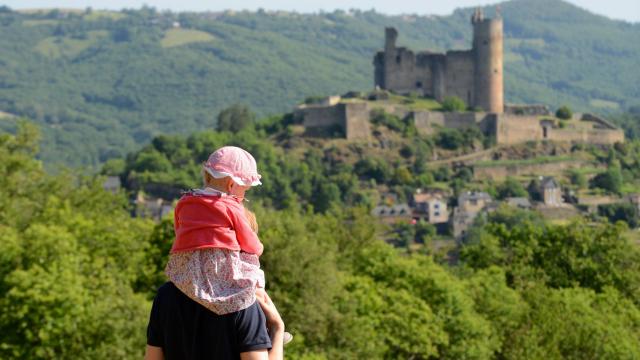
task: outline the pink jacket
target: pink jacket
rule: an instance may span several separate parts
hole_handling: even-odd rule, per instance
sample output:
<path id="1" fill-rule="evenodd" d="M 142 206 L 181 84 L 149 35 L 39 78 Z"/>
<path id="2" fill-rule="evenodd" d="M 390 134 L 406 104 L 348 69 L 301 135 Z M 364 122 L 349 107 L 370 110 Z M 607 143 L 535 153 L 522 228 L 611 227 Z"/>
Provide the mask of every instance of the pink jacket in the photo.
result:
<path id="1" fill-rule="evenodd" d="M 170 253 L 209 248 L 220 248 L 244 252 L 260 256 L 263 251 L 263 245 L 251 227 L 245 215 L 243 206 L 240 199 L 224 194 L 212 194 L 190 193 L 185 195 L 179 200 L 174 213 L 174 226 L 176 237 Z"/>

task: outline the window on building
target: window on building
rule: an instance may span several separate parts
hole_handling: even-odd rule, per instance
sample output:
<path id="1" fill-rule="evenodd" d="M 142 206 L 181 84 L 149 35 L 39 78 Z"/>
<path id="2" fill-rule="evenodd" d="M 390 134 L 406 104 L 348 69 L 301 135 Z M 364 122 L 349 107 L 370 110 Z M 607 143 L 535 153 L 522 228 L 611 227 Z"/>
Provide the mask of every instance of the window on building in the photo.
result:
<path id="1" fill-rule="evenodd" d="M 418 81 L 417 83 L 416 81 L 416 88 L 422 88 L 422 82 Z"/>
<path id="2" fill-rule="evenodd" d="M 400 64 L 401 60 L 401 56 L 399 55 L 397 55 L 396 58 L 396 63 L 399 64 Z"/>

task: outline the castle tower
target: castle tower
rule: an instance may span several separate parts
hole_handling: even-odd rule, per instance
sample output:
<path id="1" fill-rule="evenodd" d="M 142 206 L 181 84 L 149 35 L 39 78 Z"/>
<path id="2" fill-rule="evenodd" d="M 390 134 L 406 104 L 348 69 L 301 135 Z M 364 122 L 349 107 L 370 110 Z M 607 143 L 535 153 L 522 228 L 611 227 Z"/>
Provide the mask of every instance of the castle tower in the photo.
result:
<path id="1" fill-rule="evenodd" d="M 500 113 L 504 111 L 503 59 L 503 20 L 499 17 L 492 19 L 485 19 L 481 10 L 476 10 L 471 19 L 473 26 L 474 79 L 475 97 L 475 106 L 479 107 L 489 112 Z"/>
<path id="2" fill-rule="evenodd" d="M 374 59 L 374 85 L 383 89 L 386 89 L 389 84 L 388 78 L 390 73 L 394 71 L 394 67 L 396 55 L 396 44 L 398 33 L 396 29 L 392 27 L 387 27 L 385 30 L 385 45 L 384 52 L 378 53 Z"/>

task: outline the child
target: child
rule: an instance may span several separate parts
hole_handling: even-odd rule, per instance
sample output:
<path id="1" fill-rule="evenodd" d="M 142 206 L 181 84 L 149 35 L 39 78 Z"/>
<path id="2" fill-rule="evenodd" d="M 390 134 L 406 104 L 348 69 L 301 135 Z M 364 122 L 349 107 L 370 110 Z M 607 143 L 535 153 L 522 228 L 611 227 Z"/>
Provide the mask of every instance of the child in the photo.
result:
<path id="1" fill-rule="evenodd" d="M 260 268 L 259 257 L 262 253 L 263 246 L 257 235 L 257 225 L 254 215 L 243 207 L 242 203 L 246 190 L 261 184 L 254 157 L 242 148 L 227 146 L 213 152 L 203 167 L 204 189 L 196 189 L 185 194 L 179 201 L 175 210 L 175 228 L 176 239 L 172 247 L 165 272 L 176 287 L 189 297 L 215 313 L 221 315 L 239 311 L 248 307 L 256 301 L 256 291 L 263 291 L 265 285 L 264 274 Z M 285 333 L 285 343 L 293 338 L 289 333 Z"/>

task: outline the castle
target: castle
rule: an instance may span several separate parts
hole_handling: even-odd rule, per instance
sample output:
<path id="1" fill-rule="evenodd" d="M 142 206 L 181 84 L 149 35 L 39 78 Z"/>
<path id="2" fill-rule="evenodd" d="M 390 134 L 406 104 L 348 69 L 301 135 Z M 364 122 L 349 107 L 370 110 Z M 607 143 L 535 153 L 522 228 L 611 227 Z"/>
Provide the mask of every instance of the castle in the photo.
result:
<path id="1" fill-rule="evenodd" d="M 385 33 L 386 37 L 384 51 L 379 52 L 374 56 L 375 78 L 375 86 L 402 94 L 416 93 L 442 101 L 449 96 L 455 96 L 463 100 L 471 107 L 494 113 L 502 113 L 504 108 L 503 93 L 503 23 L 501 18 L 485 19 L 481 10 L 477 9 L 471 19 L 473 30 L 473 45 L 471 50 L 437 53 L 426 51 L 416 53 L 403 47 L 395 47 L 398 34 L 395 28 L 386 28 Z"/>
<path id="2" fill-rule="evenodd" d="M 305 134 L 313 136 L 340 136 L 351 140 L 367 139 L 371 136 L 370 117 L 371 111 L 381 109 L 402 119 L 413 122 L 418 132 L 425 135 L 434 133 L 443 127 L 459 129 L 476 128 L 494 139 L 497 145 L 506 145 L 545 140 L 578 143 L 611 144 L 624 141 L 623 131 L 604 119 L 590 114 L 576 114 L 568 121 L 556 119 L 545 105 L 505 105 L 503 81 L 503 23 L 501 18 L 485 19 L 481 10 L 476 10 L 471 19 L 473 27 L 473 45 L 471 50 L 441 53 L 423 52 L 415 53 L 403 47 L 396 47 L 397 31 L 392 28 L 385 28 L 385 48 L 374 56 L 374 77 L 377 90 L 367 95 L 330 96 L 321 102 L 300 105 L 294 111 L 294 118 L 305 126 Z M 454 96 L 463 100 L 473 111 L 453 112 L 419 109 L 391 99 L 398 94 L 417 94 L 442 102 L 445 98 Z"/>

